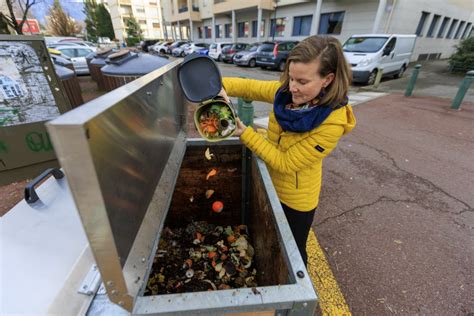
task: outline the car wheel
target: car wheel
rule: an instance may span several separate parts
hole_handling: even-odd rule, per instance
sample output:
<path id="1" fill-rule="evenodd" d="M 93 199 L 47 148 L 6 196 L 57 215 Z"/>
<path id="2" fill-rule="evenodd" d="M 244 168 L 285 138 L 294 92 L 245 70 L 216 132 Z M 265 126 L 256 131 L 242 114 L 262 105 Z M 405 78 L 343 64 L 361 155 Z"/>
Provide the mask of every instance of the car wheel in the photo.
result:
<path id="1" fill-rule="evenodd" d="M 256 66 L 256 62 L 255 59 L 251 59 L 249 62 L 249 67 L 253 67 L 252 68 Z"/>
<path id="2" fill-rule="evenodd" d="M 376 77 L 377 73 L 377 69 L 374 70 L 370 73 L 366 83 L 368 84 L 366 85 L 373 85 L 375 82 Z"/>
<path id="3" fill-rule="evenodd" d="M 282 72 L 285 70 L 286 62 L 287 61 L 283 60 L 278 64 L 278 70 Z"/>
<path id="4" fill-rule="evenodd" d="M 404 64 L 400 69 L 398 73 L 394 75 L 394 78 L 398 78 L 397 79 L 402 77 L 404 72 L 405 72 L 406 68 L 406 67 Z"/>
<path id="5" fill-rule="evenodd" d="M 160 52 L 161 54 L 165 54 L 165 50 L 163 49 L 161 49 Z"/>
<path id="6" fill-rule="evenodd" d="M 184 52 L 181 52 L 180 56 L 182 57 L 186 57 L 185 56 Z"/>
<path id="7" fill-rule="evenodd" d="M 221 55 L 218 55 L 217 61 L 221 62 L 222 60 L 222 59 Z"/>

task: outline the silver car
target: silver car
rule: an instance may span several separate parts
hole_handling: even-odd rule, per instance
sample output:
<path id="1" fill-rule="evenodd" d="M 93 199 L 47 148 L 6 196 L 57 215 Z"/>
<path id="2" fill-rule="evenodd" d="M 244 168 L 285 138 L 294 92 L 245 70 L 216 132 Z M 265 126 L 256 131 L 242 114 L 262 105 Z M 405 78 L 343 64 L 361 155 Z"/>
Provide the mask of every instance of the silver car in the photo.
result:
<path id="1" fill-rule="evenodd" d="M 233 63 L 239 66 L 244 66 L 255 67 L 256 65 L 256 56 L 261 46 L 261 44 L 257 43 L 251 46 L 246 50 L 238 52 L 234 55 L 233 59 Z"/>
<path id="2" fill-rule="evenodd" d="M 82 46 L 71 46 L 67 45 L 65 46 L 58 46 L 53 48 L 61 52 L 62 56 L 66 57 L 73 63 L 74 69 L 77 74 L 90 74 L 86 59 L 87 55 L 94 51 L 93 49 L 88 47 Z"/>

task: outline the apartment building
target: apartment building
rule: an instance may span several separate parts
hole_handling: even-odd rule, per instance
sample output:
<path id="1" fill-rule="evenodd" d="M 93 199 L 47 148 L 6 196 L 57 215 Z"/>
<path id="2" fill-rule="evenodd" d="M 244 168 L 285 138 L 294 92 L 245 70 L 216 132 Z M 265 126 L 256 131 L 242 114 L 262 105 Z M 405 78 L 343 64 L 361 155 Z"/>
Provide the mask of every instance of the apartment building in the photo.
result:
<path id="1" fill-rule="evenodd" d="M 412 60 L 424 59 L 447 58 L 453 53 L 459 41 L 471 35 L 474 16 L 474 6 L 472 0 L 309 0 L 162 0 L 162 7 L 165 39 L 189 39 L 198 42 L 257 42 L 271 40 L 301 40 L 310 35 L 317 34 L 334 36 L 342 42 L 354 34 L 383 33 L 406 34 L 417 34 L 418 36 Z"/>
<path id="2" fill-rule="evenodd" d="M 127 36 L 126 30 L 127 20 L 133 16 L 139 24 L 143 33 L 144 38 L 157 39 L 164 39 L 163 26 L 163 18 L 160 0 L 100 0 L 97 2 L 102 2 L 107 5 L 108 8 L 111 15 L 115 36 L 118 40 L 123 41 Z"/>

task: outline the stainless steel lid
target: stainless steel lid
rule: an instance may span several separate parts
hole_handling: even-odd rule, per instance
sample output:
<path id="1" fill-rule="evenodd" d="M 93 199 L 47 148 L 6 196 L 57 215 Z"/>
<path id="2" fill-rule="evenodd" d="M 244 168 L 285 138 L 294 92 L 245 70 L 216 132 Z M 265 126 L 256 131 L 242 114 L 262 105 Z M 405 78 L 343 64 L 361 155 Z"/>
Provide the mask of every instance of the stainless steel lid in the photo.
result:
<path id="1" fill-rule="evenodd" d="M 151 265 L 154 253 L 154 244 L 162 221 L 171 201 L 172 194 L 185 148 L 184 128 L 186 113 L 186 102 L 179 90 L 177 80 L 177 67 L 180 61 L 175 61 L 148 75 L 140 78 L 107 94 L 70 111 L 47 124 L 56 153 L 67 178 L 94 256 L 111 301 L 131 311 L 134 300 L 144 282 L 147 270 Z"/>

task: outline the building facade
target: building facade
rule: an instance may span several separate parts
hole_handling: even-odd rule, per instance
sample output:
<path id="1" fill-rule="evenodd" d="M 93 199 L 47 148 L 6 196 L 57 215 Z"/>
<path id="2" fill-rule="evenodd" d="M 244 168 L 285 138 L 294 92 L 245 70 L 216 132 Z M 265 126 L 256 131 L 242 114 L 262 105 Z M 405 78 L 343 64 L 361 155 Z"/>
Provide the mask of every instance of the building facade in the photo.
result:
<path id="1" fill-rule="evenodd" d="M 110 13 L 114 30 L 115 36 L 119 41 L 124 41 L 127 36 L 126 30 L 127 20 L 133 17 L 137 20 L 143 33 L 143 37 L 147 39 L 163 39 L 164 35 L 162 26 L 163 24 L 162 18 L 163 18 L 160 0 L 100 0 L 97 2 L 102 2 L 107 5 Z"/>
<path id="2" fill-rule="evenodd" d="M 162 0 L 162 6 L 164 29 L 164 37 L 168 39 L 188 39 L 198 42 L 256 42 L 272 40 L 301 40 L 310 35 L 317 34 L 334 36 L 343 43 L 353 34 L 385 33 L 398 34 L 417 34 L 418 36 L 412 60 L 442 58 L 447 58 L 453 53 L 459 41 L 471 35 L 474 16 L 474 5 L 472 0 L 309 0 L 216 0 Z"/>

